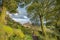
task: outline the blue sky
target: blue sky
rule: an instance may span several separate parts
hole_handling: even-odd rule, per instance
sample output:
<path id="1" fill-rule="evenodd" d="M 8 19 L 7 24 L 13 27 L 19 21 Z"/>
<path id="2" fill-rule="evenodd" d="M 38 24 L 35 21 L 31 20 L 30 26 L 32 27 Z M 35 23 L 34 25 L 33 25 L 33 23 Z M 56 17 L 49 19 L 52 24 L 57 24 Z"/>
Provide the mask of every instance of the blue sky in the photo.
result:
<path id="1" fill-rule="evenodd" d="M 30 22 L 28 23 L 31 23 L 30 18 L 27 17 L 27 13 L 26 6 L 27 8 L 30 4 L 31 5 L 32 2 L 30 3 L 22 8 L 21 8 L 19 5 L 17 9 L 18 13 L 14 14 L 11 14 L 10 16 L 13 20 L 22 24 Z"/>
<path id="2" fill-rule="evenodd" d="M 30 22 L 31 24 L 30 18 L 27 17 L 27 12 L 25 7 L 22 8 L 18 7 L 17 9 L 18 13 L 12 14 L 10 14 L 10 16 L 13 20 L 22 24 Z"/>

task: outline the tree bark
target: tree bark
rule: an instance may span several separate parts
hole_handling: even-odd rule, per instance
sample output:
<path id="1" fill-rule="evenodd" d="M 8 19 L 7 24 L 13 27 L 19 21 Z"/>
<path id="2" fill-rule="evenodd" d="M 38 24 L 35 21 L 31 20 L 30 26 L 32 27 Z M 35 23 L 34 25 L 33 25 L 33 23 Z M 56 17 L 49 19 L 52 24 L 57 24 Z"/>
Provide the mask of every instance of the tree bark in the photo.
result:
<path id="1" fill-rule="evenodd" d="M 0 23 L 2 24 L 6 24 L 6 18 L 5 20 L 6 14 L 6 7 L 3 6 L 2 11 L 0 18 Z"/>
<path id="2" fill-rule="evenodd" d="M 36 35 L 34 31 L 34 29 L 32 35 L 33 40 L 39 40 L 38 36 L 39 38 L 39 36 Z"/>
<path id="3" fill-rule="evenodd" d="M 43 16 L 40 15 L 39 19 L 40 17 L 40 23 L 42 31 L 43 36 L 44 36 L 43 40 L 47 40 L 46 37 L 47 36 L 46 33 L 43 21 Z"/>

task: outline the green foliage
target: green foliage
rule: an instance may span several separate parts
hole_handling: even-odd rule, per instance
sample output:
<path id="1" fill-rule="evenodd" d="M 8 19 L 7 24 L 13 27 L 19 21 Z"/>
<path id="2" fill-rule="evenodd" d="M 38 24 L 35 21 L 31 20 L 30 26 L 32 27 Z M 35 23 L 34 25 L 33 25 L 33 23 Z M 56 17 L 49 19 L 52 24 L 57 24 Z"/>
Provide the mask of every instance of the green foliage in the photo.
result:
<path id="1" fill-rule="evenodd" d="M 31 35 L 26 35 L 25 40 L 33 40 Z"/>
<path id="2" fill-rule="evenodd" d="M 6 17 L 7 23 L 7 25 L 13 28 L 15 28 L 18 29 L 16 28 L 20 29 L 20 27 L 23 27 L 20 23 L 16 22 L 13 20 L 7 15 Z"/>
<path id="3" fill-rule="evenodd" d="M 1 29 L 5 30 L 3 31 L 7 33 L 5 34 L 8 34 L 9 37 L 12 33 L 13 35 L 13 29 L 12 28 L 7 26 L 3 26 L 3 28 Z"/>
<path id="4" fill-rule="evenodd" d="M 8 26 L 0 24 L 0 34 L 1 36 L 0 37 L 3 36 L 1 39 L 5 37 L 7 38 L 5 39 L 8 39 L 15 34 L 19 39 L 24 39 L 25 36 L 23 32 L 19 29 L 14 29 Z"/>
<path id="5" fill-rule="evenodd" d="M 5 5 L 5 6 L 9 12 L 14 12 L 15 13 L 18 6 L 15 0 L 3 0 L 3 5 Z"/>
<path id="6" fill-rule="evenodd" d="M 24 38 L 25 36 L 21 30 L 19 29 L 14 29 L 14 33 L 21 38 Z"/>
<path id="7" fill-rule="evenodd" d="M 1 5 L 1 9 L 3 7 L 2 13 L 0 13 L 1 14 L 0 19 L 1 21 L 0 22 L 3 22 L 3 23 L 0 23 L 0 40 L 33 40 L 32 33 L 33 35 L 38 36 L 40 40 L 60 40 L 60 0 L 53 0 L 51 1 L 51 0 L 3 0 L 3 5 Z M 16 10 L 19 4 L 19 1 L 20 3 L 24 2 L 24 4 L 21 5 L 21 7 L 25 6 L 28 4 L 32 1 L 32 4 L 27 7 L 28 16 L 31 17 L 31 20 L 35 21 L 34 23 L 38 24 L 37 22 L 41 22 L 41 27 L 40 30 L 38 30 L 39 28 L 37 27 L 35 28 L 35 27 L 32 26 L 31 28 L 25 28 L 24 26 L 21 25 L 22 25 L 14 21 L 8 15 L 6 15 L 6 11 L 12 12 L 11 13 L 15 13 L 15 12 L 18 12 Z M 46 24 L 44 24 L 44 21 L 46 20 Z M 32 32 L 34 28 L 34 35 L 33 32 Z M 5 21 L 6 21 L 6 25 L 5 25 Z M 44 33 L 44 34 L 41 33 Z M 38 20 L 38 19 L 40 19 Z M 45 25 L 47 25 L 45 26 Z M 38 28 L 36 29 L 36 28 Z M 41 29 L 43 29 L 41 30 Z M 39 32 L 39 31 L 41 31 Z M 44 34 L 46 34 L 44 35 Z M 32 16 L 32 17 L 31 17 Z"/>

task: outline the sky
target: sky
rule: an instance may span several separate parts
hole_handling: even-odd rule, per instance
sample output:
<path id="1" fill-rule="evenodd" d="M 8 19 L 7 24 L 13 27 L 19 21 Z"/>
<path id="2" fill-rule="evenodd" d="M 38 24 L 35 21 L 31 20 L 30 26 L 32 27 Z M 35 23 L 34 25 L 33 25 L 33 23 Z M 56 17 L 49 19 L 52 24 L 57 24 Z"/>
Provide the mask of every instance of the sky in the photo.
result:
<path id="1" fill-rule="evenodd" d="M 27 12 L 25 7 L 22 8 L 20 7 L 17 8 L 18 13 L 13 14 L 9 14 L 11 18 L 15 21 L 21 23 L 19 24 L 24 24 L 29 22 L 30 23 L 31 23 L 30 18 L 27 17 Z M 8 13 L 8 12 L 7 11 L 7 13 Z"/>
<path id="2" fill-rule="evenodd" d="M 27 13 L 26 6 L 27 8 L 30 4 L 31 6 L 32 1 L 31 3 L 21 8 L 19 5 L 17 9 L 18 13 L 15 13 L 11 14 L 10 15 L 8 11 L 7 14 L 9 14 L 9 15 L 13 20 L 20 23 L 20 24 L 24 24 L 29 22 L 30 23 L 31 23 L 30 18 L 27 17 Z M 46 21 L 43 22 L 46 23 Z"/>
<path id="3" fill-rule="evenodd" d="M 26 6 L 27 8 L 30 4 L 31 5 L 32 2 L 27 5 L 21 8 L 19 5 L 17 9 L 18 13 L 13 14 L 9 14 L 11 18 L 15 21 L 21 23 L 19 24 L 24 24 L 29 22 L 30 23 L 31 23 L 30 18 L 27 17 L 27 13 Z M 22 4 L 23 4 L 23 3 L 22 2 Z M 8 13 L 8 12 L 7 11 L 7 13 Z"/>

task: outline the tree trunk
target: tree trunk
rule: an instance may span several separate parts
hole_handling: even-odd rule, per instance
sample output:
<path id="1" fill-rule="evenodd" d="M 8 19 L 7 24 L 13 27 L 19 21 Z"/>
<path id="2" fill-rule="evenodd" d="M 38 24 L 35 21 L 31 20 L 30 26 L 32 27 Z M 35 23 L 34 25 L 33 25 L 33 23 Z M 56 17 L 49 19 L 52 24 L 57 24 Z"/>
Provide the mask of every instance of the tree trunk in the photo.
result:
<path id="1" fill-rule="evenodd" d="M 33 30 L 32 36 L 33 40 L 39 40 L 38 36 L 39 38 L 39 36 L 36 35 L 34 31 L 36 30 Z"/>
<path id="2" fill-rule="evenodd" d="M 33 38 L 33 40 L 39 40 L 38 37 L 39 36 L 32 36 Z"/>
<path id="3" fill-rule="evenodd" d="M 43 16 L 40 15 L 40 23 L 42 31 L 43 36 L 44 36 L 43 40 L 47 40 L 46 37 L 46 33 L 43 21 Z"/>
<path id="4" fill-rule="evenodd" d="M 58 28 L 59 28 L 57 23 L 58 21 L 58 19 L 56 19 L 56 25 L 55 23 L 56 28 L 57 29 L 55 30 L 59 32 Z M 54 35 L 56 36 L 56 40 L 60 40 L 59 37 L 59 36 Z M 57 16 L 57 18 L 58 18 L 58 17 Z"/>
<path id="5" fill-rule="evenodd" d="M 6 18 L 5 20 L 6 14 L 6 7 L 3 6 L 2 11 L 0 18 L 0 23 L 2 24 L 6 24 Z"/>

